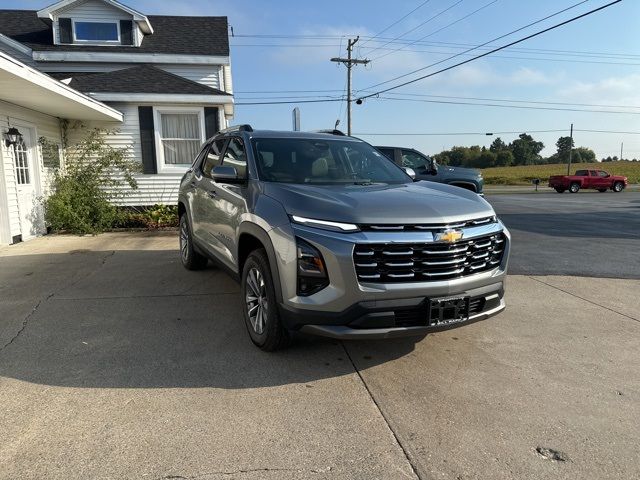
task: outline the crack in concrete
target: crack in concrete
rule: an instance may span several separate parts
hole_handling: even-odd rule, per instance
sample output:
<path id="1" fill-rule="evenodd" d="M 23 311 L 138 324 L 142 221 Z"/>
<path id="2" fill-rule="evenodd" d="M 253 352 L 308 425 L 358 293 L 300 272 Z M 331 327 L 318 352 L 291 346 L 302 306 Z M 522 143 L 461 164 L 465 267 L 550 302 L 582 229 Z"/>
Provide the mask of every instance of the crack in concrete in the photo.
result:
<path id="1" fill-rule="evenodd" d="M 387 427 L 402 451 L 404 456 L 408 463 L 414 475 L 418 480 L 422 479 L 414 462 L 409 453 L 407 448 L 400 439 L 397 433 L 391 425 L 389 420 L 383 411 L 380 405 L 376 399 L 350 354 L 345 345 L 344 342 L 340 342 L 340 343 L 344 350 L 346 355 L 354 369 L 354 370 L 364 387 L 374 405 L 380 414 Z"/>
<path id="2" fill-rule="evenodd" d="M 40 299 L 36 305 L 32 309 L 23 319 L 21 326 L 14 336 L 5 345 L 0 348 L 0 353 L 3 351 L 17 340 L 25 330 L 31 318 L 41 306 L 66 288 L 71 288 L 83 280 L 87 279 L 103 266 L 104 266 L 108 259 L 115 255 L 116 251 L 114 250 L 103 257 L 100 264 L 97 269 L 91 271 L 74 282 L 69 285 L 62 287 L 56 291 L 47 295 L 45 298 Z"/>
<path id="3" fill-rule="evenodd" d="M 34 315 L 41 305 L 47 301 L 54 296 L 54 293 L 50 293 L 46 298 L 40 300 L 24 318 L 21 327 L 13 337 L 4 346 L 0 348 L 0 352 L 1 352 L 8 347 L 23 333 L 26 328 L 30 318 Z"/>
<path id="4" fill-rule="evenodd" d="M 588 299 L 563 289 L 552 284 L 550 284 L 539 279 L 529 275 L 528 278 L 560 291 L 569 295 L 587 302 L 595 306 L 597 306 L 622 316 L 636 322 L 640 323 L 640 319 L 635 318 L 606 306 L 600 304 Z"/>
<path id="5" fill-rule="evenodd" d="M 317 474 L 326 473 L 332 470 L 332 467 L 313 469 L 274 468 L 263 467 L 261 468 L 252 468 L 232 470 L 225 470 L 209 472 L 190 476 L 185 476 L 178 474 L 171 474 L 160 477 L 156 480 L 196 480 L 214 476 L 227 476 L 265 472 L 287 472 L 306 473 Z"/>

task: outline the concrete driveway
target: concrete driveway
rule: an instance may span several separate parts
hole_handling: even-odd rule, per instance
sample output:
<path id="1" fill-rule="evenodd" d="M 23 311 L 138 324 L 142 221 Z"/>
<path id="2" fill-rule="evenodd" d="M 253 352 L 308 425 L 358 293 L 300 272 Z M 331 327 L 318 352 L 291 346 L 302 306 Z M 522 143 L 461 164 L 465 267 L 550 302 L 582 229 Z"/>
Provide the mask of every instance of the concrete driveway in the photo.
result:
<path id="1" fill-rule="evenodd" d="M 0 479 L 115 479 L 126 478 L 163 479 L 374 479 L 640 478 L 640 280 L 510 276 L 507 311 L 494 319 L 412 340 L 346 343 L 304 336 L 287 351 L 267 355 L 252 346 L 242 323 L 237 285 L 215 267 L 195 274 L 179 266 L 175 233 L 139 233 L 82 238 L 53 236 L 0 250 Z"/>

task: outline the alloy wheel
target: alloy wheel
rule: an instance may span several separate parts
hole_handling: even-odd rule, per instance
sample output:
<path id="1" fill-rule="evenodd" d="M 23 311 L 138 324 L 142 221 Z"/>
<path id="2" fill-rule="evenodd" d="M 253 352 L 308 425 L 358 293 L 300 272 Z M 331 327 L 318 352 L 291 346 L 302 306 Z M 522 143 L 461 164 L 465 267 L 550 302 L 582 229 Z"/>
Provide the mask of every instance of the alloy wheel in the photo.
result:
<path id="1" fill-rule="evenodd" d="M 262 274 L 258 268 L 251 268 L 246 277 L 246 306 L 249 320 L 253 329 L 256 334 L 261 335 L 265 330 L 268 308 L 268 301 L 265 282 Z"/>
<path id="2" fill-rule="evenodd" d="M 189 250 L 189 235 L 188 224 L 186 220 L 181 221 L 180 234 L 180 247 L 181 255 L 183 262 L 187 262 L 189 253 L 188 248 Z"/>

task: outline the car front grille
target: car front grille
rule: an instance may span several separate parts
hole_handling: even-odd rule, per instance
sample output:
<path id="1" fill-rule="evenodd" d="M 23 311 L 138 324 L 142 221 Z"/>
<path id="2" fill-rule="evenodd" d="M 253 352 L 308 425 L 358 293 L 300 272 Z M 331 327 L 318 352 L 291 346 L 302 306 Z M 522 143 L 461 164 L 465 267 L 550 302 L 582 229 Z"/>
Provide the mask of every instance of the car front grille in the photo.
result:
<path id="1" fill-rule="evenodd" d="M 501 263 L 504 253 L 506 239 L 503 232 L 453 243 L 405 243 L 359 244 L 354 248 L 353 256 L 356 273 L 359 281 L 366 283 L 390 283 L 436 281 L 454 279 L 490 270 L 497 267 Z"/>

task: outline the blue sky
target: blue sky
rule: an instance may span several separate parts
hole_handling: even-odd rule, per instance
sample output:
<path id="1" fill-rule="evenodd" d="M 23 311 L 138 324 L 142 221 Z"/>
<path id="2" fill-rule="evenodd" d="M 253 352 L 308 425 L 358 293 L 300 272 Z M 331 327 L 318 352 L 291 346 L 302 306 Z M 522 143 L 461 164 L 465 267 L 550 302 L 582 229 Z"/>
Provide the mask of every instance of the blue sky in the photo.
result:
<path id="1" fill-rule="evenodd" d="M 500 103 L 492 99 L 625 106 L 597 109 L 640 112 L 640 0 L 625 0 L 615 6 L 514 47 L 528 50 L 505 51 L 395 91 L 399 94 L 432 95 L 413 99 L 461 102 L 460 97 L 483 98 L 475 103 Z M 149 0 L 122 0 L 127 4 L 147 14 L 227 15 L 236 35 L 232 40 L 232 64 L 237 102 L 245 102 L 252 98 L 317 95 L 338 96 L 345 86 L 346 69 L 328 61 L 331 56 L 343 55 L 347 36 L 373 36 L 424 2 L 424 0 L 311 1 L 195 0 L 180 3 Z M 407 18 L 379 36 L 402 41 L 424 38 L 429 45 L 410 45 L 399 51 L 383 50 L 399 48 L 403 45 L 361 40 L 358 56 L 375 59 L 369 66 L 354 69 L 354 89 L 363 89 L 460 52 L 459 44 L 477 45 L 569 6 L 579 0 L 431 0 Z M 369 99 L 361 106 L 354 105 L 354 133 L 433 133 L 524 131 L 567 129 L 573 121 L 576 129 L 640 131 L 640 115 L 539 110 Z M 360 135 L 373 144 L 407 145 L 431 154 L 454 145 L 489 144 L 493 138 L 482 135 L 378 136 Z M 599 157 L 619 154 L 621 141 L 628 157 L 640 158 L 640 135 L 575 132 L 576 145 L 593 147 Z M 249 123 L 260 128 L 290 129 L 292 105 L 238 106 L 234 123 Z M 345 108 L 341 102 L 300 105 L 303 130 L 331 128 L 338 117 L 346 130 Z M 494 44 L 500 45 L 609 2 L 605 0 L 591 0 L 565 13 Z M 49 0 L 2 0 L 3 8 L 42 8 Z M 544 154 L 552 154 L 560 132 L 531 134 L 546 144 Z M 255 38 L 242 35 L 303 35 L 315 38 Z M 241 92 L 297 90 L 327 91 L 310 93 L 245 93 Z M 486 8 L 448 28 L 441 28 L 488 4 Z M 546 105 L 552 108 L 594 108 L 568 105 Z M 499 135 L 510 142 L 517 134 Z M 425 24 L 419 25 L 450 7 L 453 7 Z"/>

